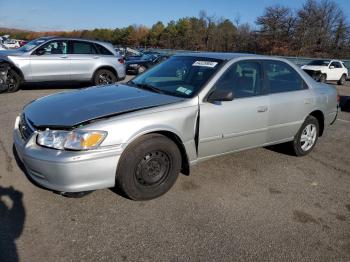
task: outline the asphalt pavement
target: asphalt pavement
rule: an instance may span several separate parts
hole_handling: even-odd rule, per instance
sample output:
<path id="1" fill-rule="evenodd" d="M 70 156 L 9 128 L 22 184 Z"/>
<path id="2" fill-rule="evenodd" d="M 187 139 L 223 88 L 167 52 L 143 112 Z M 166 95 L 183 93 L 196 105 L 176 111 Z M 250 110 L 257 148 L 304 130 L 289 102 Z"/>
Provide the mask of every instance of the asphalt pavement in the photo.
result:
<path id="1" fill-rule="evenodd" d="M 52 261 L 350 261 L 350 112 L 340 112 L 336 122 L 319 140 L 313 152 L 305 157 L 299 158 L 289 155 L 277 148 L 260 148 L 223 156 L 201 163 L 194 167 L 190 176 L 181 175 L 173 188 L 161 198 L 144 202 L 137 202 L 127 199 L 110 189 L 96 191 L 80 199 L 66 198 L 33 185 L 19 167 L 13 153 L 12 131 L 15 119 L 25 104 L 39 97 L 64 90 L 80 87 L 74 85 L 28 86 L 16 93 L 0 95 L 0 261 Z M 350 84 L 338 89 L 343 98 L 350 95 Z"/>

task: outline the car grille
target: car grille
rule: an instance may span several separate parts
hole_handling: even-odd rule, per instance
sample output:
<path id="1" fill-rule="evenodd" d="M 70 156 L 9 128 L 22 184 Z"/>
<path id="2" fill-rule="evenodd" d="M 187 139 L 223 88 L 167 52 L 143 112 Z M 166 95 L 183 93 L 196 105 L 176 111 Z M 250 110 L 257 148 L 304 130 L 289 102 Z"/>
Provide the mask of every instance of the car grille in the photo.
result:
<path id="1" fill-rule="evenodd" d="M 24 115 L 22 115 L 19 124 L 19 130 L 21 135 L 24 140 L 28 140 L 34 132 L 35 130 L 28 122 Z"/>

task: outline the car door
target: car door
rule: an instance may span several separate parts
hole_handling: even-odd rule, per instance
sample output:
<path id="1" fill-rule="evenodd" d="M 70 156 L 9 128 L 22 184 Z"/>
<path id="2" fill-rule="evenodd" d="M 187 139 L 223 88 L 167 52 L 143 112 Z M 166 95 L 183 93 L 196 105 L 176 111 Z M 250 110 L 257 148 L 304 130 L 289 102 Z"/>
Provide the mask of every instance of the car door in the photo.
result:
<path id="1" fill-rule="evenodd" d="M 200 106 L 199 134 L 198 155 L 199 158 L 204 158 L 220 154 L 258 146 L 262 145 L 266 143 L 268 114 L 268 97 L 265 93 L 262 79 L 262 71 L 261 62 L 254 60 L 247 60 L 237 62 L 227 69 L 214 86 L 212 90 L 223 89 L 232 89 L 235 98 L 231 101 L 209 103 L 204 101 Z"/>
<path id="2" fill-rule="evenodd" d="M 281 142 L 289 140 L 295 136 L 304 120 L 307 113 L 312 111 L 313 104 L 315 103 L 313 92 L 309 89 L 304 81 L 297 71 L 288 64 L 284 62 L 276 60 L 263 60 L 265 80 L 269 93 L 269 102 L 268 125 L 268 131 L 267 142 L 272 143 Z"/>
<path id="3" fill-rule="evenodd" d="M 75 41 L 70 41 L 71 72 L 71 80 L 78 80 L 83 81 L 91 79 L 95 70 L 101 62 L 101 57 L 98 53 L 93 43 L 85 41 L 77 41 L 73 40 Z"/>
<path id="4" fill-rule="evenodd" d="M 345 72 L 345 71 L 342 65 L 339 61 L 335 61 L 334 63 L 336 74 L 336 79 L 334 80 L 338 80 L 336 81 L 340 80 L 340 79 Z"/>
<path id="5" fill-rule="evenodd" d="M 342 69 L 341 65 L 337 62 L 336 61 L 332 61 L 329 66 L 328 72 L 327 75 L 327 80 L 338 80 L 341 78 L 342 72 L 341 68 Z"/>
<path id="6" fill-rule="evenodd" d="M 44 44 L 32 52 L 30 56 L 30 73 L 29 80 L 34 81 L 51 81 L 70 80 L 70 59 L 68 53 L 68 42 L 65 40 L 54 40 Z"/>

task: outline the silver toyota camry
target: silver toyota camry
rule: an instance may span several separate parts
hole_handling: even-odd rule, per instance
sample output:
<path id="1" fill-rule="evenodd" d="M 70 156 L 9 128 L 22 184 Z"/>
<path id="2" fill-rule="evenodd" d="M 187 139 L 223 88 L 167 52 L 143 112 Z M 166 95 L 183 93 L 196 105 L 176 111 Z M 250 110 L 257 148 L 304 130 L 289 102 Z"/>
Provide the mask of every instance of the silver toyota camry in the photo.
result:
<path id="1" fill-rule="evenodd" d="M 297 156 L 306 155 L 313 149 L 318 139 L 327 127 L 335 121 L 338 109 L 337 92 L 333 86 L 316 82 L 294 64 L 280 58 L 230 53 L 188 53 L 176 55 L 124 84 L 105 85 L 55 94 L 38 99 L 25 106 L 22 113 L 16 120 L 14 131 L 14 141 L 16 150 L 26 169 L 29 176 L 40 185 L 63 194 L 84 192 L 117 186 L 131 199 L 140 200 L 156 198 L 168 191 L 174 184 L 180 172 L 189 175 L 191 166 L 201 161 L 217 156 L 252 148 L 282 143 L 291 148 Z"/>

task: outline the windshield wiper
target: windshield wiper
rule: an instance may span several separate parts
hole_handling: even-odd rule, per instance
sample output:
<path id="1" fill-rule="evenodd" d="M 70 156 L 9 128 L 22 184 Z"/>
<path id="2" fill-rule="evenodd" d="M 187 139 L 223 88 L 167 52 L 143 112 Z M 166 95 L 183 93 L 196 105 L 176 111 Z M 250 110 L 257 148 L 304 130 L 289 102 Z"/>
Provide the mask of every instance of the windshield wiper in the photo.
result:
<path id="1" fill-rule="evenodd" d="M 165 92 L 160 89 L 157 88 L 151 85 L 147 84 L 136 83 L 132 81 L 129 82 L 137 87 L 142 88 L 140 89 L 145 89 L 153 92 L 158 93 L 164 94 Z"/>

